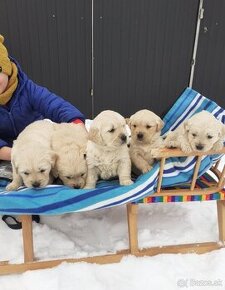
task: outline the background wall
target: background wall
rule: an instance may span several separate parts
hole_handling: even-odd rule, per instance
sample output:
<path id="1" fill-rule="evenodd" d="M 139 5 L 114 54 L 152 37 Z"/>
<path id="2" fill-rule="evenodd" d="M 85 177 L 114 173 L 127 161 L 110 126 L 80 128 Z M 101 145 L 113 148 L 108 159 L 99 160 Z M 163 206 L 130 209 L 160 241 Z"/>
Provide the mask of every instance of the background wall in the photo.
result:
<path id="1" fill-rule="evenodd" d="M 5 36 L 5 42 L 11 55 L 19 61 L 24 71 L 35 81 L 67 99 L 75 105 L 90 118 L 104 109 L 113 109 L 127 117 L 142 108 L 149 108 L 159 115 L 163 116 L 180 94 L 188 86 L 189 82 L 199 0 L 63 0 L 0 0 L 0 11 L 4 11 L 0 18 L 0 33 Z M 193 88 L 218 102 L 221 106 L 225 107 L 224 95 L 225 91 L 225 82 L 223 78 L 225 70 L 225 4 L 223 0 L 204 0 L 204 17 L 201 23 L 199 42 Z M 93 95 L 90 94 L 93 87 Z"/>
<path id="2" fill-rule="evenodd" d="M 214 100 L 224 108 L 225 108 L 225 0 L 216 0 L 212 1 L 208 0 L 204 0 L 204 17 L 201 22 L 198 50 L 195 74 L 193 86 L 196 90 L 200 91 L 203 95 L 208 96 Z"/>
<path id="3" fill-rule="evenodd" d="M 4 11 L 0 18 L 0 33 L 4 35 L 5 39 L 5 43 L 11 56 L 15 57 L 21 65 L 23 70 L 37 83 L 47 87 L 51 90 L 70 101 L 89 117 L 91 114 L 91 99 L 90 95 L 91 81 L 91 0 L 86 0 L 0 0 L 0 12 Z"/>

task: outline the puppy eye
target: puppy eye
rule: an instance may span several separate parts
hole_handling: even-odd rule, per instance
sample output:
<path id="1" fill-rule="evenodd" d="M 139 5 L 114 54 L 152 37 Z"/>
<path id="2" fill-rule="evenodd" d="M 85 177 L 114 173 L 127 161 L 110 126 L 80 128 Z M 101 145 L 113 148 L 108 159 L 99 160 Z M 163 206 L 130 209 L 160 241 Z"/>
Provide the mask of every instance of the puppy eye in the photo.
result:
<path id="1" fill-rule="evenodd" d="M 146 126 L 147 130 L 148 129 L 152 127 L 149 125 Z"/>
<path id="2" fill-rule="evenodd" d="M 207 136 L 208 139 L 212 139 L 214 137 L 210 135 Z"/>
<path id="3" fill-rule="evenodd" d="M 24 172 L 25 175 L 29 175 L 29 172 Z"/>
<path id="4" fill-rule="evenodd" d="M 136 125 L 133 125 L 134 128 L 136 128 Z"/>
<path id="5" fill-rule="evenodd" d="M 45 169 L 41 169 L 40 172 L 40 173 L 44 173 L 46 170 Z"/>
<path id="6" fill-rule="evenodd" d="M 108 131 L 108 132 L 112 133 L 116 130 L 113 128 L 112 129 Z"/>
<path id="7" fill-rule="evenodd" d="M 67 179 L 71 179 L 71 176 L 66 176 Z"/>
<path id="8" fill-rule="evenodd" d="M 82 177 L 86 174 L 84 173 L 82 173 L 81 176 Z"/>
<path id="9" fill-rule="evenodd" d="M 2 67 L 0 65 L 0 74 L 2 71 Z"/>
<path id="10" fill-rule="evenodd" d="M 86 159 L 86 154 L 83 155 L 84 159 Z"/>
<path id="11" fill-rule="evenodd" d="M 195 137 L 198 135 L 194 133 L 193 132 L 192 136 Z"/>

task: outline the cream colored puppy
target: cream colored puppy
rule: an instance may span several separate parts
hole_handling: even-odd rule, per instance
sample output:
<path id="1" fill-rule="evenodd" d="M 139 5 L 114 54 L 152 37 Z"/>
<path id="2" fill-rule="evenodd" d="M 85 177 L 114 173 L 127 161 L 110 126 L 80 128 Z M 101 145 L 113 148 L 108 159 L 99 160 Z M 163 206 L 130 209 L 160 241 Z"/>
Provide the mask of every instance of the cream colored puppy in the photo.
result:
<path id="1" fill-rule="evenodd" d="M 57 156 L 54 168 L 53 173 L 55 177 L 59 177 L 63 184 L 77 189 L 84 187 L 86 181 L 87 173 L 86 155 L 87 137 L 87 132 L 83 124 L 60 123 L 55 125 L 55 131 L 52 138 L 52 149 L 56 152 Z"/>
<path id="2" fill-rule="evenodd" d="M 119 179 L 120 185 L 129 185 L 133 183 L 131 179 L 131 163 L 129 155 L 129 150 L 127 146 L 127 138 L 126 123 L 124 118 L 119 114 L 113 111 L 107 110 L 100 113 L 93 121 L 91 125 L 88 137 L 87 152 L 88 175 L 85 189 L 86 188 L 95 188 L 97 181 L 99 177 L 103 179 L 109 179 L 118 175 Z"/>
<path id="3" fill-rule="evenodd" d="M 12 151 L 12 159 L 13 179 L 11 183 L 5 188 L 8 190 L 16 190 L 23 184 L 27 187 L 32 188 L 30 187 L 36 188 L 43 187 L 52 182 L 51 171 L 55 161 L 56 155 L 51 149 L 51 139 L 54 128 L 54 123 L 46 120 L 41 120 L 33 123 L 28 126 L 19 134 L 18 138 L 14 141 Z"/>
<path id="4" fill-rule="evenodd" d="M 225 126 L 210 113 L 206 111 L 203 111 L 196 114 L 189 119 L 183 122 L 178 128 L 173 131 L 169 132 L 164 142 L 166 147 L 170 148 L 173 147 L 180 148 L 183 152 L 188 153 L 195 151 L 199 151 L 203 152 L 211 150 L 215 150 L 214 151 L 222 149 L 225 135 Z"/>
<path id="5" fill-rule="evenodd" d="M 160 137 L 161 130 L 164 124 L 160 117 L 148 110 L 144 109 L 137 112 L 131 116 L 128 123 L 131 130 L 130 155 L 133 165 L 143 173 L 148 172 L 152 167 L 154 159 L 151 153 L 152 149 L 163 147 L 163 140 L 161 136 Z"/>

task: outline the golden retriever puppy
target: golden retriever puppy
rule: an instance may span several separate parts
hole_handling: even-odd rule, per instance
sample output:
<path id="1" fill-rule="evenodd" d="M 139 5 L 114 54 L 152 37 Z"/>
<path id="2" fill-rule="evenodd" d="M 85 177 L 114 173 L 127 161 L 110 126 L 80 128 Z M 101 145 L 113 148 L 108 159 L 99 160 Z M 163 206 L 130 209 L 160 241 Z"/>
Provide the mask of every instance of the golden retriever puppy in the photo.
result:
<path id="1" fill-rule="evenodd" d="M 98 178 L 106 179 L 106 180 L 116 176 L 120 177 L 119 178 L 120 185 L 129 185 L 133 183 L 131 179 L 131 163 L 129 155 L 129 150 L 127 146 L 127 136 L 126 123 L 124 118 L 120 114 L 109 110 L 107 110 L 102 112 L 94 119 L 92 125 L 91 123 L 90 130 L 88 136 L 87 153 L 88 175 L 86 184 L 85 188 L 95 188 Z"/>
<path id="2" fill-rule="evenodd" d="M 60 123 L 62 124 L 56 124 L 52 139 L 52 149 L 56 152 L 57 156 L 53 172 L 54 177 L 59 177 L 63 184 L 77 189 L 84 187 L 86 181 L 87 171 L 86 156 L 87 136 L 87 132 L 83 124 Z"/>
<path id="3" fill-rule="evenodd" d="M 203 111 L 196 114 L 189 119 L 180 124 L 178 128 L 173 131 L 169 132 L 164 142 L 165 146 L 169 148 L 173 147 L 180 148 L 183 152 L 188 153 L 195 151 L 199 151 L 203 152 L 211 150 L 215 150 L 214 151 L 222 149 L 225 135 L 225 126 L 210 113 L 206 111 Z"/>
<path id="4" fill-rule="evenodd" d="M 161 136 L 160 137 L 161 130 L 164 124 L 160 117 L 148 110 L 144 109 L 137 112 L 131 116 L 128 122 L 131 131 L 130 154 L 131 160 L 133 165 L 139 170 L 143 173 L 148 172 L 152 167 L 154 159 L 151 153 L 152 149 L 163 147 L 163 140 Z"/>
<path id="5" fill-rule="evenodd" d="M 33 123 L 28 126 L 19 134 L 18 138 L 14 141 L 12 149 L 12 159 L 13 179 L 11 183 L 5 188 L 8 190 L 16 190 L 23 184 L 27 187 L 32 188 L 30 187 L 36 188 L 43 187 L 52 182 L 51 171 L 54 165 L 56 157 L 55 153 L 51 150 L 51 141 L 52 135 L 54 128 L 54 123 L 46 120 L 41 120 Z"/>

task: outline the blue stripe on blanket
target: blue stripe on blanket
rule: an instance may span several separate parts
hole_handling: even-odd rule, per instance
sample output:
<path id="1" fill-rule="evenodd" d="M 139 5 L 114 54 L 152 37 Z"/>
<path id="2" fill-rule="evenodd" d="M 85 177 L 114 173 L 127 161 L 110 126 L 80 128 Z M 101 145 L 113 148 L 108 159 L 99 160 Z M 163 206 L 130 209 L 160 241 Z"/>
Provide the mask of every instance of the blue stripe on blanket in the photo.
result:
<path id="1" fill-rule="evenodd" d="M 120 186 L 118 180 L 108 181 L 99 181 L 96 189 L 88 190 L 82 189 L 78 190 L 69 188 L 65 186 L 52 185 L 42 189 L 32 189 L 22 188 L 17 191 L 9 192 L 5 192 L 6 180 L 0 180 L 0 214 L 32 214 L 53 215 L 66 213 L 100 209 L 111 207 L 131 202 L 138 202 L 138 200 L 147 196 L 154 192 L 157 185 L 159 167 L 159 163 L 156 163 L 151 171 L 138 177 L 134 184 L 127 186 Z M 211 112 L 216 118 L 225 123 L 225 111 L 214 102 L 204 97 L 194 90 L 187 88 L 169 111 L 164 118 L 165 125 L 162 131 L 163 136 L 169 131 L 177 128 L 184 120 L 189 118 L 196 113 L 205 110 Z M 192 178 L 195 161 L 195 157 L 179 158 L 171 158 L 167 159 L 163 176 L 162 186 L 168 187 L 176 185 L 180 183 L 189 182 Z M 206 172 L 221 156 L 215 155 L 210 156 L 205 156 L 202 160 L 199 172 L 199 176 Z"/>

